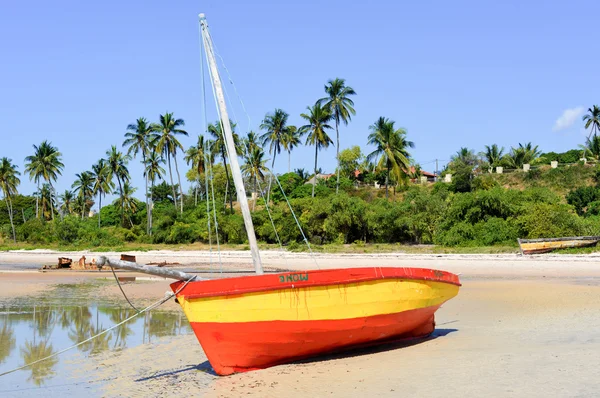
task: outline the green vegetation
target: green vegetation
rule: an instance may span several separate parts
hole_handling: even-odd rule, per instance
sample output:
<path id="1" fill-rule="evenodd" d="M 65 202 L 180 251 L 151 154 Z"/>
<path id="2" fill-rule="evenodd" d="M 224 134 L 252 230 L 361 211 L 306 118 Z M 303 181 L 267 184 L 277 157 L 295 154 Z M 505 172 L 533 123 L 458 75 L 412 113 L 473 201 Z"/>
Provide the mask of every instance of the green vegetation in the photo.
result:
<path id="1" fill-rule="evenodd" d="M 304 124 L 299 127 L 290 124 L 288 113 L 279 108 L 266 115 L 260 126 L 262 134 L 249 132 L 241 138 L 232 122 L 234 142 L 248 192 L 252 192 L 252 215 L 258 240 L 263 248 L 277 248 L 281 242 L 290 251 L 304 250 L 303 235 L 296 225 L 295 215 L 315 250 L 328 252 L 347 251 L 363 252 L 396 250 L 438 252 L 448 251 L 469 252 L 485 246 L 489 252 L 514 251 L 517 239 L 581 235 L 600 235 L 600 166 L 595 166 L 600 157 L 600 110 L 595 105 L 582 119 L 590 134 L 584 146 L 562 153 L 543 153 L 532 143 L 519 144 L 507 151 L 495 144 L 487 145 L 479 154 L 465 146 L 457 151 L 441 175 L 451 174 L 451 182 L 419 183 L 423 172 L 409 154 L 414 145 L 408 138 L 408 132 L 384 116 L 375 119 L 366 141 L 373 149 L 366 157 L 359 146 L 340 149 L 339 125 L 348 123 L 356 112 L 351 97 L 356 93 L 341 79 L 333 79 L 325 87 L 326 96 L 299 115 Z M 75 175 L 70 189 L 57 196 L 53 187 L 64 168 L 60 151 L 48 141 L 33 146 L 33 154 L 25 159 L 25 173 L 37 184 L 37 191 L 31 196 L 19 194 L 20 176 L 17 165 L 5 157 L 0 159 L 0 248 L 24 248 L 45 247 L 100 250 L 124 248 L 144 250 L 172 245 L 179 247 L 202 248 L 219 240 L 225 248 L 246 249 L 246 234 L 230 177 L 229 160 L 220 121 L 206 126 L 210 138 L 198 136 L 197 143 L 185 151 L 177 136 L 186 134 L 184 120 L 165 112 L 155 124 L 141 117 L 127 127 L 122 151 L 115 144 L 91 168 Z M 314 169 L 312 175 L 301 168 L 290 173 L 291 151 L 303 143 L 314 146 Z M 128 165 L 132 158 L 140 155 L 144 168 L 144 202 L 135 198 Z M 336 144 L 337 175 L 324 175 L 318 167 L 319 151 Z M 281 150 L 288 152 L 288 172 L 277 177 L 270 173 Z M 184 174 L 191 186 L 187 194 L 183 189 L 176 155 L 182 151 L 189 169 Z M 103 206 L 102 197 L 111 193 L 119 194 L 117 199 Z M 97 218 L 91 216 L 96 199 L 98 204 Z M 493 173 L 495 167 L 504 167 L 508 173 Z M 551 169 L 549 161 L 558 161 L 562 166 Z M 336 142 L 328 135 L 336 127 Z M 173 162 L 177 178 L 175 182 L 172 167 Z"/>

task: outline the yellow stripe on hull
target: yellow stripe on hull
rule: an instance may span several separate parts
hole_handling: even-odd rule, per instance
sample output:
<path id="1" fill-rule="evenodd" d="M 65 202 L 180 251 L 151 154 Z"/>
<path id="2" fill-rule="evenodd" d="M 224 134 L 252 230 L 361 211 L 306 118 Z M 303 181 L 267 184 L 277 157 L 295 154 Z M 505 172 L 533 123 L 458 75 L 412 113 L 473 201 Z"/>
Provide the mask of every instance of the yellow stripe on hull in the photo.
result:
<path id="1" fill-rule="evenodd" d="M 394 313 L 440 305 L 458 294 L 459 286 L 448 283 L 416 280 L 382 279 L 355 283 L 273 290 L 245 294 L 189 299 L 179 295 L 178 299 L 187 317 L 190 322 L 250 322 L 279 320 L 284 321 L 333 320 L 366 317 Z"/>

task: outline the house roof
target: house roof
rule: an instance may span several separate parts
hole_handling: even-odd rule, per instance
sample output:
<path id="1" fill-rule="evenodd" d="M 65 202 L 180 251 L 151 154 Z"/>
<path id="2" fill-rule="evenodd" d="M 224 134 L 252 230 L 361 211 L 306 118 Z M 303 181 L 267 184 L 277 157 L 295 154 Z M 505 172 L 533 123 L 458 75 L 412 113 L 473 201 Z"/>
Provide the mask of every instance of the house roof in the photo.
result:
<path id="1" fill-rule="evenodd" d="M 431 178 L 437 177 L 437 175 L 423 170 L 420 171 L 420 172 L 422 176 L 429 177 L 433 177 Z M 410 171 L 412 173 L 416 172 L 414 166 L 411 166 Z"/>

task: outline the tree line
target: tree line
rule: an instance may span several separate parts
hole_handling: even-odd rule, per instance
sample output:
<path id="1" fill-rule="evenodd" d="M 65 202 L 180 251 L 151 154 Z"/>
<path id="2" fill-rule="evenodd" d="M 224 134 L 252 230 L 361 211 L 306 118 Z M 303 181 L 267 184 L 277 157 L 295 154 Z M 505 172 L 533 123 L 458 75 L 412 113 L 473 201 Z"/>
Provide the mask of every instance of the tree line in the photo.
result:
<path id="1" fill-rule="evenodd" d="M 34 219 L 42 221 L 78 217 L 88 224 L 86 216 L 94 204 L 98 202 L 97 228 L 112 226 L 136 231 L 135 236 L 145 235 L 153 242 L 153 234 L 165 226 L 170 229 L 175 223 L 164 222 L 154 229 L 153 213 L 156 209 L 174 220 L 184 220 L 185 210 L 198 211 L 198 195 L 206 200 L 210 192 L 206 177 L 210 175 L 218 199 L 223 201 L 222 215 L 235 215 L 228 159 L 220 122 L 207 125 L 208 136 L 199 135 L 196 144 L 185 151 L 177 136 L 187 136 L 184 119 L 175 118 L 173 113 L 164 113 L 155 124 L 142 117 L 128 126 L 121 149 L 114 145 L 89 170 L 77 174 L 71 189 L 57 195 L 53 186 L 64 168 L 61 152 L 48 141 L 33 146 L 35 152 L 25 159 L 25 174 L 38 185 L 33 197 L 35 204 Z M 395 121 L 380 116 L 369 128 L 368 142 L 375 149 L 366 155 L 357 146 L 340 151 L 339 126 L 350 122 L 356 112 L 351 98 L 356 92 L 340 78 L 329 81 L 325 88 L 326 97 L 319 99 L 300 116 L 306 123 L 298 127 L 288 124 L 289 114 L 280 109 L 267 113 L 260 126 L 262 135 L 249 131 L 243 139 L 234 129 L 237 156 L 243 157 L 242 170 L 247 186 L 258 196 L 278 198 L 277 190 L 266 185 L 278 154 L 288 152 L 288 176 L 295 175 L 300 183 L 285 193 L 293 199 L 303 199 L 308 195 L 316 201 L 329 195 L 328 186 L 338 195 L 344 190 L 346 195 L 355 196 L 358 182 L 371 183 L 376 181 L 385 186 L 385 197 L 389 198 L 389 186 L 401 191 L 406 189 L 406 181 L 418 179 L 421 173 L 420 166 L 413 161 L 409 151 L 415 144 L 407 138 L 406 129 L 395 127 Z M 469 192 L 475 189 L 474 179 L 479 171 L 499 165 L 519 165 L 537 162 L 560 154 L 542 154 L 537 146 L 527 142 L 506 152 L 495 144 L 487 146 L 477 156 L 473 150 L 462 148 L 454 155 L 444 171 L 453 173 L 452 193 Z M 27 222 L 28 198 L 18 194 L 21 173 L 11 160 L 5 157 L 0 159 L 0 189 L 3 193 L 9 229 L 1 231 L 16 242 L 18 233 L 15 222 L 19 208 L 23 219 L 17 222 L 22 228 Z M 591 131 L 584 146 L 561 156 L 574 152 L 591 159 L 599 159 L 600 140 L 597 135 L 600 124 L 600 109 L 594 105 L 583 118 L 584 124 Z M 309 189 L 304 183 L 321 172 L 318 166 L 319 149 L 335 144 L 337 165 L 334 182 L 312 179 Z M 303 142 L 316 148 L 313 174 L 299 168 L 291 173 L 291 151 Z M 132 185 L 127 163 L 139 156 L 144 167 L 145 203 L 132 197 L 136 189 Z M 185 175 L 193 184 L 188 195 L 183 192 L 178 157 L 182 152 L 189 169 Z M 108 193 L 118 193 L 118 199 L 103 208 L 102 199 Z M 271 156 L 271 168 L 267 167 L 265 148 Z M 336 129 L 336 144 L 328 134 Z M 170 241 L 158 236 L 156 241 Z M 143 234 L 137 232 L 143 223 Z M 282 186 L 286 187 L 286 181 L 280 179 Z M 229 212 L 224 208 L 227 201 L 229 205 Z M 15 211 L 15 200 L 20 203 Z M 258 199 L 252 204 L 255 210 Z"/>

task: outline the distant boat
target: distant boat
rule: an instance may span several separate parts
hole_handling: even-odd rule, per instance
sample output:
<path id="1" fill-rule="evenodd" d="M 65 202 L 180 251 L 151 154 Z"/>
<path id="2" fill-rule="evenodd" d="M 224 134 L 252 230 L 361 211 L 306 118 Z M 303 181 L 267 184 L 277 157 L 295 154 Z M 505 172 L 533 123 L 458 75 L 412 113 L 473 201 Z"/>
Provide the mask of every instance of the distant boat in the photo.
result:
<path id="1" fill-rule="evenodd" d="M 530 239 L 518 239 L 519 246 L 522 254 L 537 254 L 550 252 L 557 249 L 573 248 L 595 246 L 600 240 L 600 236 L 585 236 L 581 237 L 568 237 L 552 238 Z"/>

